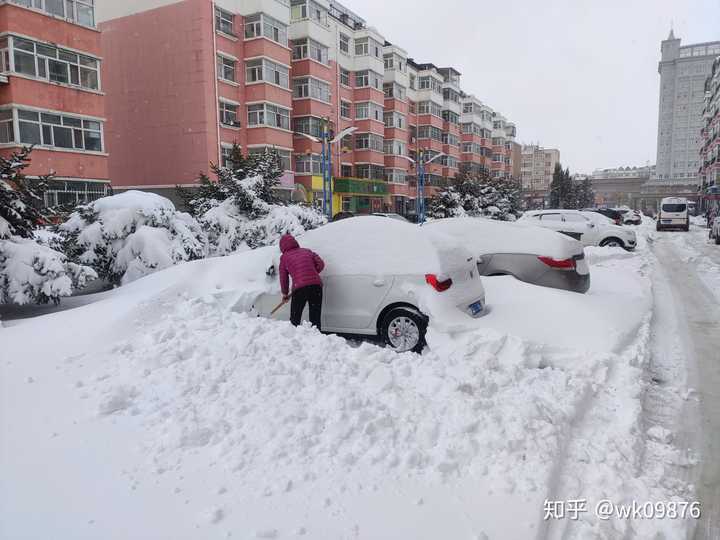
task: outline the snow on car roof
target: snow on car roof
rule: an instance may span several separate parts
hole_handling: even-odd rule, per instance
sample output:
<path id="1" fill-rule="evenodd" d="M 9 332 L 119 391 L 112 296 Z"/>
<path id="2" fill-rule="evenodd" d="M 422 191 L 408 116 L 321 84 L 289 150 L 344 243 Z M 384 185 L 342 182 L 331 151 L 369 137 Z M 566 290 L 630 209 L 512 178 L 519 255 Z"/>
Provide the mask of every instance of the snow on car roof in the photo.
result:
<path id="1" fill-rule="evenodd" d="M 514 223 L 495 221 L 479 218 L 449 218 L 426 223 L 422 229 L 432 233 L 439 231 L 452 236 L 462 242 L 476 256 L 497 253 L 524 253 L 547 256 L 559 259 L 565 259 L 582 252 L 582 245 L 571 238 L 551 230 L 533 225 L 529 223 Z"/>
<path id="2" fill-rule="evenodd" d="M 473 258 L 472 254 L 455 240 L 445 237 L 431 237 L 421 233 L 419 226 L 397 220 L 373 216 L 367 216 L 337 221 L 306 233 L 298 238 L 299 246 L 311 249 L 319 254 L 327 264 L 322 275 L 345 274 L 421 274 L 434 273 L 443 274 L 467 265 L 467 258 Z"/>

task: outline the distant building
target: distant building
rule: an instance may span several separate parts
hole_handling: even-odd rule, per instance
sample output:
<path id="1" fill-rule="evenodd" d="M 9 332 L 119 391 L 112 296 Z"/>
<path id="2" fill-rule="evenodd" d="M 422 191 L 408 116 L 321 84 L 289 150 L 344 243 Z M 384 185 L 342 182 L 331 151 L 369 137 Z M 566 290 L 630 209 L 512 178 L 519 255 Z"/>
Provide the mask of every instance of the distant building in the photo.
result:
<path id="1" fill-rule="evenodd" d="M 681 46 L 681 40 L 676 38 L 671 30 L 669 38 L 661 43 L 661 59 L 659 63 L 660 85 L 659 116 L 657 146 L 657 180 L 676 180 L 699 183 L 698 171 L 700 167 L 701 130 L 703 126 L 702 112 L 704 106 L 705 82 L 711 71 L 714 59 L 720 54 L 720 41 Z"/>
<path id="2" fill-rule="evenodd" d="M 524 202 L 528 208 L 543 207 L 551 184 L 555 166 L 560 160 L 560 152 L 556 149 L 546 149 L 536 145 L 523 145 L 521 152 L 521 164 L 520 171 Z"/>
<path id="3" fill-rule="evenodd" d="M 522 145 L 514 141 L 511 144 L 511 166 L 512 170 L 511 174 L 513 179 L 517 180 L 521 180 L 522 162 Z"/>
<path id="4" fill-rule="evenodd" d="M 702 143 L 700 153 L 700 179 L 705 201 L 703 206 L 716 206 L 720 198 L 720 55 L 713 63 L 711 74 L 705 82 L 705 100 L 703 114 Z"/>
<path id="5" fill-rule="evenodd" d="M 595 194 L 595 202 L 597 206 L 615 207 L 624 205 L 637 209 L 641 195 L 642 185 L 655 176 L 656 166 L 634 167 L 625 167 L 596 170 L 590 176 Z"/>

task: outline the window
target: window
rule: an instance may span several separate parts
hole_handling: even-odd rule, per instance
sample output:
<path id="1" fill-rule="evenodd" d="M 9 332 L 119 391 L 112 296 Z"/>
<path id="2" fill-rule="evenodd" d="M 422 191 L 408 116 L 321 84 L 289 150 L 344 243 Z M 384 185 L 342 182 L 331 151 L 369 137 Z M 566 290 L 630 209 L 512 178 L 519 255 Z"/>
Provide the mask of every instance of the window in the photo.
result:
<path id="1" fill-rule="evenodd" d="M 379 121 L 383 121 L 384 112 L 382 106 L 373 102 L 361 102 L 355 104 L 355 117 L 357 120 L 366 119 L 371 119 Z"/>
<path id="2" fill-rule="evenodd" d="M 288 171 L 292 170 L 291 165 L 290 151 L 284 150 L 268 147 L 256 147 L 254 148 L 250 148 L 248 153 L 251 155 L 263 154 L 267 152 L 272 153 L 276 153 L 280 159 L 280 163 L 282 170 Z"/>
<path id="3" fill-rule="evenodd" d="M 238 121 L 238 105 L 234 104 L 221 100 L 219 103 L 219 110 L 220 122 L 224 125 L 234 127 L 240 127 L 240 123 Z"/>
<path id="4" fill-rule="evenodd" d="M 295 157 L 295 170 L 296 174 L 303 174 L 322 175 L 322 160 L 320 155 L 314 154 L 309 155 L 303 154 L 297 154 Z"/>
<path id="5" fill-rule="evenodd" d="M 14 138 L 13 115 L 12 110 L 2 110 L 0 113 L 0 143 L 7 143 L 14 142 Z"/>
<path id="6" fill-rule="evenodd" d="M 406 120 L 405 115 L 395 111 L 389 112 L 384 112 L 384 119 L 385 127 L 390 128 L 405 129 L 406 125 Z"/>
<path id="7" fill-rule="evenodd" d="M 355 134 L 355 149 L 360 150 L 374 150 L 378 152 L 384 152 L 384 141 L 382 136 L 373 133 Z"/>
<path id="8" fill-rule="evenodd" d="M 248 83 L 251 83 L 263 81 L 280 86 L 284 88 L 289 88 L 289 68 L 265 58 L 261 58 L 246 62 L 246 78 Z"/>
<path id="9" fill-rule="evenodd" d="M 102 152 L 102 130 L 100 121 L 82 119 L 77 117 L 53 113 L 24 110 L 20 109 L 17 113 L 19 126 L 20 142 L 26 144 L 34 144 L 59 148 Z"/>
<path id="10" fill-rule="evenodd" d="M 438 128 L 434 126 L 424 125 L 418 127 L 417 137 L 420 139 L 432 139 L 441 142 L 442 140 L 442 131 Z"/>
<path id="11" fill-rule="evenodd" d="M 47 80 L 51 82 L 76 86 L 92 90 L 99 90 L 99 61 L 94 58 L 13 36 L 11 42 L 15 65 L 15 72 Z"/>
<path id="12" fill-rule="evenodd" d="M 385 170 L 383 166 L 366 164 L 359 164 L 355 166 L 355 176 L 359 178 L 364 178 L 371 179 L 380 180 L 384 179 L 385 175 Z M 365 204 L 369 206 L 369 201 Z"/>
<path id="13" fill-rule="evenodd" d="M 216 30 L 229 35 L 235 36 L 234 29 L 234 18 L 233 14 L 218 7 L 215 7 L 215 24 Z"/>
<path id="14" fill-rule="evenodd" d="M 588 221 L 589 220 L 581 215 L 575 214 L 563 214 L 563 221 L 567 222 L 584 223 Z"/>
<path id="15" fill-rule="evenodd" d="M 293 51 L 292 56 L 293 60 L 299 60 L 309 58 L 323 64 L 328 64 L 328 48 L 309 38 L 300 40 L 294 41 L 292 49 Z"/>
<path id="16" fill-rule="evenodd" d="M 340 69 L 340 83 L 345 86 L 350 86 L 350 73 L 347 69 L 341 68 Z"/>
<path id="17" fill-rule="evenodd" d="M 218 76 L 221 80 L 233 82 L 236 82 L 236 61 L 230 58 L 221 55 L 217 55 L 217 66 Z"/>
<path id="18" fill-rule="evenodd" d="M 369 38 L 365 37 L 355 39 L 355 56 L 363 56 L 368 55 L 369 45 Z"/>
<path id="19" fill-rule="evenodd" d="M 455 125 L 459 125 L 460 121 L 460 116 L 456 113 L 452 111 L 448 110 L 442 110 L 442 116 L 443 120 L 451 124 Z"/>
<path id="20" fill-rule="evenodd" d="M 398 169 L 385 169 L 385 180 L 390 183 L 396 183 L 403 184 L 407 183 L 407 175 L 406 171 Z"/>
<path id="21" fill-rule="evenodd" d="M 561 214 L 543 214 L 539 216 L 542 221 L 562 221 L 562 217 Z"/>
<path id="22" fill-rule="evenodd" d="M 381 89 L 383 77 L 372 71 L 365 70 L 363 71 L 359 71 L 355 73 L 355 84 L 356 88 L 369 87 L 373 87 L 377 89 Z"/>
<path id="23" fill-rule="evenodd" d="M 273 18 L 263 13 L 248 16 L 245 20 L 245 38 L 249 39 L 265 37 L 284 46 L 288 46 L 287 33 L 287 26 Z"/>
<path id="24" fill-rule="evenodd" d="M 322 122 L 321 118 L 309 116 L 307 117 L 297 117 L 293 119 L 293 131 L 299 133 L 303 133 L 317 137 L 321 137 L 322 127 Z"/>
<path id="25" fill-rule="evenodd" d="M 417 89 L 416 88 L 416 75 L 412 74 L 409 74 L 409 88 L 413 90 Z"/>
<path id="26" fill-rule="evenodd" d="M 233 149 L 232 146 L 227 146 L 223 144 L 221 147 L 220 165 L 224 168 L 231 168 L 235 165 L 232 160 L 232 153 Z"/>
<path id="27" fill-rule="evenodd" d="M 349 55 L 350 53 L 351 38 L 343 33 L 339 33 L 339 48 L 342 53 Z"/>
<path id="28" fill-rule="evenodd" d="M 352 119 L 351 112 L 351 103 L 346 101 L 341 101 L 340 104 L 340 111 L 341 117 L 348 119 Z"/>
<path id="29" fill-rule="evenodd" d="M 406 96 L 405 92 L 405 88 L 400 85 L 396 83 L 384 83 L 383 86 L 384 93 L 386 98 L 394 98 L 399 100 L 404 101 Z"/>
<path id="30" fill-rule="evenodd" d="M 392 139 L 384 141 L 384 153 L 390 155 L 395 155 L 402 156 L 406 155 L 406 144 L 399 140 Z"/>
<path id="31" fill-rule="evenodd" d="M 291 21 L 298 21 L 306 19 L 311 19 L 323 25 L 327 25 L 327 10 L 313 0 L 291 0 Z"/>
<path id="32" fill-rule="evenodd" d="M 42 10 L 51 15 L 64 18 L 72 22 L 86 26 L 95 27 L 94 4 L 94 0 L 10 0 L 17 4 Z"/>
<path id="33" fill-rule="evenodd" d="M 298 99 L 303 98 L 311 98 L 320 100 L 327 103 L 330 103 L 330 87 L 328 83 L 312 78 L 302 78 L 293 80 L 293 97 Z"/>
<path id="34" fill-rule="evenodd" d="M 430 101 L 417 102 L 417 114 L 431 114 L 435 116 L 441 117 L 442 113 L 442 106 L 434 102 Z"/>
<path id="35" fill-rule="evenodd" d="M 287 109 L 267 103 L 256 104 L 248 105 L 248 126 L 254 127 L 261 126 L 265 126 L 289 130 L 290 128 L 290 113 Z"/>

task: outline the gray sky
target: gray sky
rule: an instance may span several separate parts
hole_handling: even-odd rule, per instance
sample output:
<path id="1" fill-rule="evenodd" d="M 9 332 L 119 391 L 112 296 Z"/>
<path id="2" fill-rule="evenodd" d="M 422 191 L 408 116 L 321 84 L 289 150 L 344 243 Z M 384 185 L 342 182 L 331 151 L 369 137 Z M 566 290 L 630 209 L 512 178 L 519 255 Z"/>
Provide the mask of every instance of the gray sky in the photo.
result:
<path id="1" fill-rule="evenodd" d="M 667 37 L 672 21 L 676 37 L 681 38 L 683 44 L 720 40 L 720 0 L 508 0 L 493 2 L 485 0 L 340 0 L 343 4 L 364 18 L 388 40 L 404 48 L 417 61 L 452 66 L 462 72 L 461 86 L 518 125 L 518 142 L 535 142 L 560 149 L 562 163 L 574 172 L 590 172 L 596 168 L 655 163 L 659 75 L 657 71 L 661 40 Z"/>

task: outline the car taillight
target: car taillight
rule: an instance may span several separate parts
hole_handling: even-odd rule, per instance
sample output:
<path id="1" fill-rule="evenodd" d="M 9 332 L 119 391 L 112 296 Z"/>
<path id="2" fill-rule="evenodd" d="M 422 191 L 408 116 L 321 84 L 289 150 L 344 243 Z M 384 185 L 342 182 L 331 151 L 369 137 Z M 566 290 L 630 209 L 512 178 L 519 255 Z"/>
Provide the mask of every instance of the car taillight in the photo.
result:
<path id="1" fill-rule="evenodd" d="M 443 281 L 439 281 L 437 276 L 434 274 L 426 274 L 425 277 L 427 283 L 433 287 L 436 291 L 441 292 L 447 290 L 451 287 L 452 283 L 452 279 L 449 278 Z"/>
<path id="2" fill-rule="evenodd" d="M 576 261 L 573 259 L 557 260 L 550 257 L 539 256 L 538 259 L 545 264 L 553 268 L 571 270 L 576 268 Z"/>

